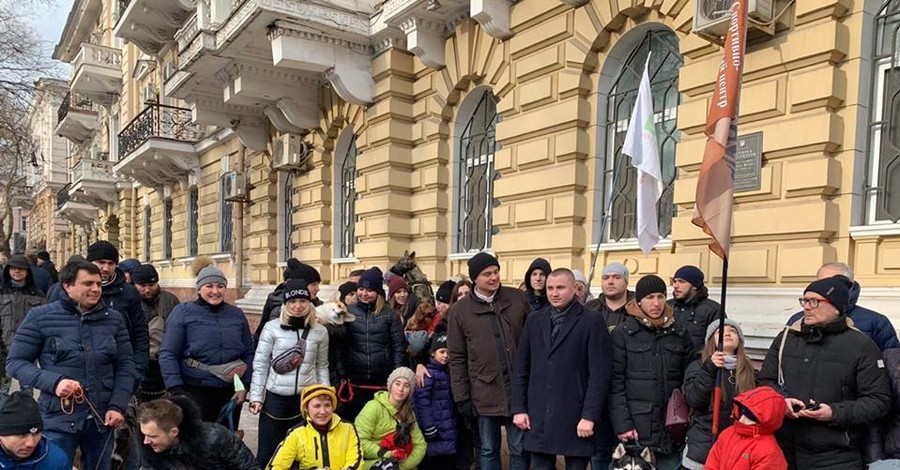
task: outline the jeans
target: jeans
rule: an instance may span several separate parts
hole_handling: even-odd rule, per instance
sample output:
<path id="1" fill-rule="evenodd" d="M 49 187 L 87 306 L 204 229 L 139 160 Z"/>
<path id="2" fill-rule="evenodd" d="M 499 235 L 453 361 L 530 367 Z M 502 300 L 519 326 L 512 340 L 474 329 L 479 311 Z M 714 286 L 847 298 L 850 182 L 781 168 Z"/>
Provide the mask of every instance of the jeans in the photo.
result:
<path id="1" fill-rule="evenodd" d="M 494 417 L 478 416 L 479 433 L 481 440 L 481 470 L 502 470 L 500 447 L 501 447 L 501 426 L 506 427 L 507 437 L 507 443 L 510 455 L 510 470 L 529 470 L 529 460 L 524 451 L 524 432 L 512 424 L 511 417 Z"/>
<path id="2" fill-rule="evenodd" d="M 43 434 L 52 442 L 61 448 L 68 458 L 68 467 L 72 466 L 76 447 L 81 449 L 81 468 L 89 470 L 109 470 L 111 466 L 111 458 L 114 445 L 113 430 L 101 425 L 99 429 L 94 420 L 87 420 L 83 425 L 82 429 L 74 433 L 45 430 Z"/>

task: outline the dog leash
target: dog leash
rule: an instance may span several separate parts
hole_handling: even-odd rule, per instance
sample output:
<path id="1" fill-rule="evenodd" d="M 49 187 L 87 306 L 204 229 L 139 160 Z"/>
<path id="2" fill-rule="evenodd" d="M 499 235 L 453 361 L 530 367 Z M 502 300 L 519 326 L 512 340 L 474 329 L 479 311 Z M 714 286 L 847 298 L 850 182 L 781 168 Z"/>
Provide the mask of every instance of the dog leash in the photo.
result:
<path id="1" fill-rule="evenodd" d="M 81 404 L 87 404 L 93 416 L 96 420 L 98 428 L 101 426 L 107 427 L 96 408 L 87 397 L 83 389 L 79 387 L 69 394 L 60 397 L 60 401 L 61 411 L 66 415 L 73 415 L 76 405 Z M 101 458 L 98 461 L 94 470 L 98 470 L 103 462 L 106 451 L 115 434 L 114 429 L 110 429 L 100 454 Z"/>
<path id="2" fill-rule="evenodd" d="M 353 390 L 356 389 L 379 391 L 387 390 L 386 387 L 370 385 L 353 385 L 349 379 L 345 379 L 340 381 L 337 393 L 337 396 L 340 403 L 348 403 L 353 401 L 355 395 Z"/>

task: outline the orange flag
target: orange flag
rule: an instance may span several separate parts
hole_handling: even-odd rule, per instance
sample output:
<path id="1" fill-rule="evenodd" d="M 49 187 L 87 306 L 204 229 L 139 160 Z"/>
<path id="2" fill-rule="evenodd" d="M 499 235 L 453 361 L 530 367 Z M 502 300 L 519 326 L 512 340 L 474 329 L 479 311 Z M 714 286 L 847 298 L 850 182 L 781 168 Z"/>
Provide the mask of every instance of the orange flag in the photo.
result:
<path id="1" fill-rule="evenodd" d="M 696 200 L 692 222 L 712 237 L 709 249 L 725 260 L 729 256 L 734 185 L 735 154 L 742 73 L 744 62 L 747 25 L 747 0 L 734 0 L 730 10 L 731 17 L 728 31 L 725 38 L 723 56 L 719 69 L 705 131 L 708 138 L 697 185 Z"/>

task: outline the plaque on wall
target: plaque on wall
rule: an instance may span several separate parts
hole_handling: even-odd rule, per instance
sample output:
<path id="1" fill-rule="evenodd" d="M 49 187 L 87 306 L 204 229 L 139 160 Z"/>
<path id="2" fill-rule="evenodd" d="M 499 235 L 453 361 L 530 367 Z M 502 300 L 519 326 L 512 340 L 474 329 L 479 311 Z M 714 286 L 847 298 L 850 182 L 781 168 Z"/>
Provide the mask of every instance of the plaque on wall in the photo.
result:
<path id="1" fill-rule="evenodd" d="M 750 134 L 744 135 L 737 137 L 735 156 L 734 189 L 735 193 L 759 190 L 761 187 L 761 178 L 760 174 L 761 168 L 762 131 Z"/>

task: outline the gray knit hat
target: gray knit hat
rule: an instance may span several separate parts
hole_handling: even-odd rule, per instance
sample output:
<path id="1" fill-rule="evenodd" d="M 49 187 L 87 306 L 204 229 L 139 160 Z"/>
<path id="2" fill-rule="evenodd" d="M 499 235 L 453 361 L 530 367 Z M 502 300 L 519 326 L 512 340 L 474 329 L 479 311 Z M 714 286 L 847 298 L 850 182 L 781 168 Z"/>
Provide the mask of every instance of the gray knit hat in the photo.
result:
<path id="1" fill-rule="evenodd" d="M 730 318 L 725 318 L 725 326 L 729 326 L 734 328 L 738 334 L 740 343 L 744 344 L 744 335 L 742 330 L 739 324 L 734 320 Z M 707 327 L 706 334 L 706 339 L 708 342 L 713 335 L 718 329 L 719 325 L 718 318 Z"/>
<path id="2" fill-rule="evenodd" d="M 621 276 L 627 284 L 629 281 L 629 271 L 627 267 L 623 264 L 618 262 L 611 262 L 605 266 L 600 276 L 615 274 L 617 274 Z"/>
<path id="3" fill-rule="evenodd" d="M 389 390 L 391 385 L 397 378 L 404 378 L 410 383 L 411 387 L 411 391 L 414 392 L 416 385 L 416 377 L 415 373 L 410 368 L 404 367 L 398 367 L 390 374 L 387 381 L 387 386 Z"/>
<path id="4" fill-rule="evenodd" d="M 196 282 L 196 286 L 198 290 L 204 285 L 212 283 L 220 283 L 227 287 L 227 279 L 222 271 L 214 265 L 209 265 L 200 270 Z"/>

